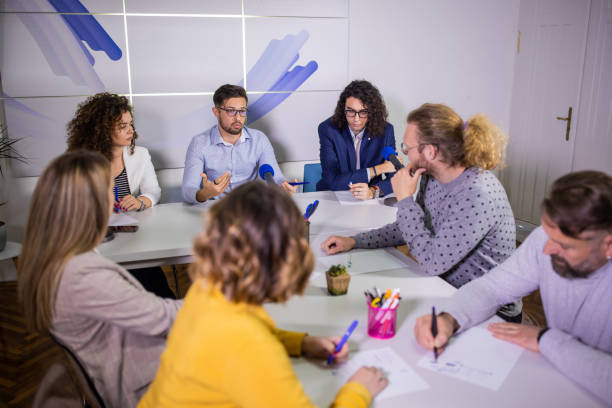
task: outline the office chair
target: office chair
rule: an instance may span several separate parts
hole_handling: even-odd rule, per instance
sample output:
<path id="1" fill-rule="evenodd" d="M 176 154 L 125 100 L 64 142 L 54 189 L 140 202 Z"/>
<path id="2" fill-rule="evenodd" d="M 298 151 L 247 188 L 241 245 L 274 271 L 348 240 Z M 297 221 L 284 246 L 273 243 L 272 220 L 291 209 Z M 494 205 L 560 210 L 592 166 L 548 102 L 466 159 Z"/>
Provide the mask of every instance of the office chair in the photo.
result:
<path id="1" fill-rule="evenodd" d="M 316 185 L 322 176 L 322 168 L 320 163 L 309 163 L 304 165 L 304 176 L 303 178 L 304 182 L 308 182 L 310 183 L 303 186 L 303 192 L 312 192 L 316 191 Z"/>

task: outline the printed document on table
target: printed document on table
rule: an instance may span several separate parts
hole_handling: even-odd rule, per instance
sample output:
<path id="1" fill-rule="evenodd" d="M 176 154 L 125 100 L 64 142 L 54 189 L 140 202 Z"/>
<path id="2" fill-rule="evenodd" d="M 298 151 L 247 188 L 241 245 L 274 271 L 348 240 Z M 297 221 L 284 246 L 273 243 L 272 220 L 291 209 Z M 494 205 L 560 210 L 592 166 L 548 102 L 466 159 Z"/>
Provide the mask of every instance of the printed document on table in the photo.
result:
<path id="1" fill-rule="evenodd" d="M 494 338 L 488 330 L 478 327 L 473 327 L 450 341 L 443 353 L 439 355 L 437 362 L 434 360 L 433 353 L 426 355 L 418 362 L 419 366 L 487 388 L 495 391 L 499 389 L 516 363 L 522 352 L 523 348 L 514 344 Z"/>
<path id="2" fill-rule="evenodd" d="M 350 274 L 354 275 L 378 271 L 397 269 L 404 269 L 408 267 L 412 267 L 416 264 L 411 259 L 395 248 L 380 248 L 379 249 L 353 250 L 338 254 L 321 257 L 317 259 L 317 266 L 323 267 L 323 272 L 333 265 L 340 264 L 345 265 Z M 315 271 L 320 268 L 315 267 Z"/>
<path id="3" fill-rule="evenodd" d="M 336 191 L 334 192 L 337 199 L 341 205 L 381 205 L 379 199 L 359 200 L 354 197 L 350 190 L 343 191 Z"/>
<path id="4" fill-rule="evenodd" d="M 110 217 L 109 219 L 108 226 L 115 226 L 134 225 L 138 224 L 138 220 L 126 214 L 122 213 L 117 213 L 113 212 Z"/>
<path id="5" fill-rule="evenodd" d="M 348 361 L 340 366 L 332 372 L 339 380 L 339 384 L 343 384 L 362 366 L 374 366 L 382 369 L 389 381 L 388 385 L 375 399 L 380 400 L 429 388 L 429 385 L 422 379 L 418 375 L 394 350 L 389 347 L 379 349 L 362 351 L 353 354 Z"/>

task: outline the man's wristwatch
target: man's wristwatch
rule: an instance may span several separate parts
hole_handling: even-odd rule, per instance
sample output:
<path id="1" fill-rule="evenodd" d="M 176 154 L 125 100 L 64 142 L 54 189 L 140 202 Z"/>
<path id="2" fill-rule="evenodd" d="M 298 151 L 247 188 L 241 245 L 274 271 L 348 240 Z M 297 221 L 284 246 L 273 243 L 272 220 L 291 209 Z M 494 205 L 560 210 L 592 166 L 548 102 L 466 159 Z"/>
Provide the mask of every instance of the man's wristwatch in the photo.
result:
<path id="1" fill-rule="evenodd" d="M 141 203 L 141 205 L 139 209 L 136 211 L 143 211 L 147 208 L 145 202 L 141 199 L 137 197 L 136 199 Z"/>

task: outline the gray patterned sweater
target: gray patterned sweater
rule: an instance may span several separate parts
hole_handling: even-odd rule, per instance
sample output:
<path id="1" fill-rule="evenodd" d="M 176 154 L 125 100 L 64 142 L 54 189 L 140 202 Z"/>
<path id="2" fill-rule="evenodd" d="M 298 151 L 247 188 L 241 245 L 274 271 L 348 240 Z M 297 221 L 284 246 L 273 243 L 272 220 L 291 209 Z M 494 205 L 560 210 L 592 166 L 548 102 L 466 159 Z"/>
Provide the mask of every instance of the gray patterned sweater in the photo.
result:
<path id="1" fill-rule="evenodd" d="M 420 191 L 416 201 L 412 197 L 401 200 L 398 204 L 397 221 L 380 228 L 355 235 L 356 248 L 374 248 L 395 246 L 407 244 L 412 254 L 418 261 L 424 273 L 431 275 L 438 275 L 454 286 L 459 287 L 489 271 L 507 258 L 516 247 L 516 232 L 513 214 L 503 187 L 492 172 L 473 167 L 465 170 L 461 175 L 445 185 L 430 177 L 425 189 Z"/>

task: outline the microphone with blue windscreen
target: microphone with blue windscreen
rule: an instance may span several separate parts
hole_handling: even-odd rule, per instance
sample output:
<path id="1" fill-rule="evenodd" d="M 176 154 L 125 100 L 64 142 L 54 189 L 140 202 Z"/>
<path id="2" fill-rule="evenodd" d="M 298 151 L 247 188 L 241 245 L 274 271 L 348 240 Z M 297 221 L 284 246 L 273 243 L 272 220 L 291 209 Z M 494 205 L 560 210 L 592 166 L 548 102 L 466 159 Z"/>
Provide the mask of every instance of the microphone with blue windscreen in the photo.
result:
<path id="1" fill-rule="evenodd" d="M 397 156 L 397 152 L 392 148 L 393 147 L 387 146 L 383 148 L 382 154 L 385 160 L 387 160 L 391 162 L 394 166 L 395 167 L 396 171 L 401 169 L 405 166 L 398 160 Z"/>
<path id="2" fill-rule="evenodd" d="M 259 167 L 259 174 L 261 178 L 267 182 L 272 184 L 276 184 L 274 180 L 274 170 L 272 166 L 268 164 L 264 164 Z"/>

